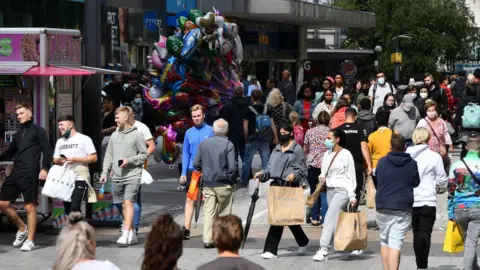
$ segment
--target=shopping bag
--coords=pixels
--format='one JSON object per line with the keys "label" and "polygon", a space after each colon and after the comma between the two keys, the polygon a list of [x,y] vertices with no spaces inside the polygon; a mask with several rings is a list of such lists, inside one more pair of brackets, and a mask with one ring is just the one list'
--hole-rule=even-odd
{"label": "shopping bag", "polygon": [[365,250],[367,247],[367,219],[366,212],[349,212],[351,211],[344,212],[342,211],[339,216],[337,225],[334,237],[334,249],[338,251],[344,251]]}
{"label": "shopping bag", "polygon": [[371,176],[370,175],[367,179],[366,184],[367,201],[366,203],[368,208],[370,209],[374,209],[376,205],[375,202],[375,198],[376,192],[373,180]]}
{"label": "shopping bag", "polygon": [[445,236],[443,250],[445,252],[452,253],[456,253],[464,251],[464,248],[463,233],[459,225],[454,221],[449,220],[447,226],[446,234]]}
{"label": "shopping bag", "polygon": [[142,171],[141,180],[141,184],[144,184],[149,185],[153,183],[153,179],[151,175],[147,170],[143,169]]}
{"label": "shopping bag", "polygon": [[308,207],[313,207],[313,206],[318,198],[321,192],[326,192],[321,190],[325,189],[323,187],[323,185],[319,184],[317,184],[317,185],[314,192],[310,195],[308,195],[308,196],[305,203]]}
{"label": "shopping bag", "polygon": [[42,190],[42,194],[45,196],[69,202],[75,186],[77,175],[72,169],[71,170],[66,162],[63,166],[55,165],[50,168],[45,184]]}
{"label": "shopping bag", "polygon": [[270,186],[268,193],[268,221],[270,225],[281,226],[300,225],[304,223],[305,213],[305,203],[303,189],[298,187],[276,186]]}
{"label": "shopping bag", "polygon": [[202,174],[198,171],[193,171],[192,174],[189,186],[189,189],[186,196],[192,200],[196,201],[197,199],[198,194],[199,190],[199,186]]}

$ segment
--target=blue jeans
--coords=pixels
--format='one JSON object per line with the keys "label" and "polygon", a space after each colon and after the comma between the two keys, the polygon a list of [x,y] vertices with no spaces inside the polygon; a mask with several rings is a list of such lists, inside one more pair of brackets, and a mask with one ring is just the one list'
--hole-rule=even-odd
{"label": "blue jeans", "polygon": [[242,177],[241,177],[243,184],[248,184],[249,177],[252,163],[254,155],[258,151],[260,155],[262,164],[262,169],[266,171],[270,155],[269,142],[268,140],[249,140],[245,147],[245,157],[243,161],[242,172]]}
{"label": "blue jeans", "polygon": [[[141,201],[141,184],[140,186],[136,203],[134,203],[134,215],[133,224],[134,228],[138,230],[139,229],[141,213],[142,208]],[[122,204],[115,204],[115,205],[119,210],[123,217],[123,208]]]}

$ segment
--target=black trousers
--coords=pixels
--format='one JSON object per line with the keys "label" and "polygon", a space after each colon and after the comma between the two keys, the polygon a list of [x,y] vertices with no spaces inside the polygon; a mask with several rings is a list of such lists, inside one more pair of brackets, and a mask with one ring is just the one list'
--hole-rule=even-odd
{"label": "black trousers", "polygon": [[356,198],[358,205],[360,202],[361,195],[364,187],[364,171],[363,162],[355,162],[355,170],[357,186],[356,187]]}
{"label": "black trousers", "polygon": [[81,206],[83,201],[88,193],[87,194],[88,188],[88,184],[84,181],[76,181],[74,190],[72,194],[71,201],[72,202],[64,202],[64,206],[65,214],[68,216],[71,211],[76,212],[81,212]]}
{"label": "black trousers", "polygon": [[[278,247],[284,230],[284,226],[270,226],[269,232],[268,232],[264,248],[264,252],[269,252],[277,256]],[[288,226],[292,233],[299,247],[305,247],[309,242],[308,238],[300,225],[294,225],[292,226]]]}
{"label": "black trousers", "polygon": [[431,236],[433,228],[436,218],[436,207],[422,206],[424,207],[414,207],[412,215],[412,226],[414,237],[413,243],[416,260],[417,267],[423,269],[428,269],[428,260],[431,243]]}

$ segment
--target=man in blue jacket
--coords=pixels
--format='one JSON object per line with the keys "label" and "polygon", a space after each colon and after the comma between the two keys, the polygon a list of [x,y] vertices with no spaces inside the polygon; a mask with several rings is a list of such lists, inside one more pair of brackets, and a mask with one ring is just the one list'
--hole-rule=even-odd
{"label": "man in blue jacket", "polygon": [[380,231],[382,262],[385,270],[399,270],[401,249],[405,237],[411,225],[414,199],[413,189],[419,185],[420,181],[417,164],[408,153],[404,153],[405,141],[402,135],[398,134],[393,134],[391,140],[391,152],[385,157],[379,160],[376,171],[377,181],[376,208],[377,206],[377,221]]}
{"label": "man in blue jacket", "polygon": [[[195,125],[186,131],[184,141],[182,155],[182,173],[180,179],[180,184],[186,184],[186,191],[188,192],[191,177],[194,170],[193,162],[195,157],[196,152],[201,142],[210,137],[213,136],[213,128],[205,123],[205,113],[204,108],[200,105],[194,105],[190,110],[192,119]],[[190,231],[191,223],[194,211],[194,201],[187,197],[185,205],[185,218],[184,237],[186,240],[190,239]]]}

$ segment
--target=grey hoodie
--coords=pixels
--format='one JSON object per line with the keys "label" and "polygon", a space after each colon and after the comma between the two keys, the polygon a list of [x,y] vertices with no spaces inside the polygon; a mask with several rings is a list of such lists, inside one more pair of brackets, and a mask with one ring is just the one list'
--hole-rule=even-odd
{"label": "grey hoodie", "polygon": [[[140,181],[144,163],[147,158],[147,151],[145,141],[143,135],[138,131],[136,127],[132,127],[124,130],[115,131],[111,136],[104,158],[102,176],[107,176],[107,175],[111,169],[113,173],[112,181],[120,181],[133,179],[137,178]],[[118,161],[127,157],[128,163],[125,169],[119,168]]]}
{"label": "grey hoodie", "polygon": [[396,132],[402,135],[406,139],[411,139],[414,131],[420,118],[420,115],[417,108],[414,105],[408,113],[403,108],[403,104],[393,110],[392,111],[389,118],[389,127]]}

